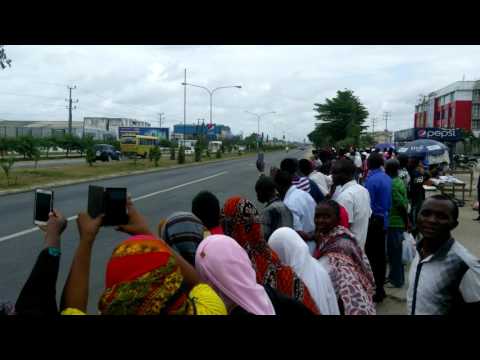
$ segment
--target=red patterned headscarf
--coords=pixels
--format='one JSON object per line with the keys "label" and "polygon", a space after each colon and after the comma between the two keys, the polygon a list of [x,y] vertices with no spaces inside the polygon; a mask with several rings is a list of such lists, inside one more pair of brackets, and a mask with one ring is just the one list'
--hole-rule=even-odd
{"label": "red patterned headscarf", "polygon": [[170,251],[163,242],[152,236],[140,235],[126,240],[116,247],[107,265],[106,278],[106,288],[99,302],[99,309],[102,315],[172,315],[177,314],[188,315],[194,313],[194,307],[188,296],[188,291],[184,285],[182,273]]}
{"label": "red patterned headscarf", "polygon": [[262,234],[261,225],[258,211],[255,207],[253,203],[246,199],[236,196],[228,199],[225,203],[223,210],[223,226],[225,234],[235,239],[246,251],[256,272],[258,284],[269,285],[284,294],[303,303],[309,309],[316,314],[320,314],[306,286],[303,282],[294,272],[289,266],[282,265],[277,254],[269,247]]}

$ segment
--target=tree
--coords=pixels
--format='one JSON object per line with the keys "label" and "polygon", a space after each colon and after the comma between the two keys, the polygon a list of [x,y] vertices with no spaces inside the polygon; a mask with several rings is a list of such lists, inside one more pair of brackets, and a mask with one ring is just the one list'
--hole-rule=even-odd
{"label": "tree", "polygon": [[5,53],[4,45],[0,45],[0,66],[2,69],[2,70],[6,68],[7,66],[10,67],[11,65],[11,59],[7,58],[6,51]]}
{"label": "tree", "polygon": [[161,147],[171,147],[172,145],[172,143],[167,139],[160,139],[160,142],[159,143]]}
{"label": "tree", "polygon": [[316,146],[325,146],[325,138],[334,143],[349,138],[353,139],[355,145],[358,145],[360,135],[362,131],[366,129],[365,122],[369,114],[366,108],[360,101],[358,97],[354,96],[353,91],[347,89],[344,91],[337,91],[337,96],[331,99],[326,98],[325,103],[315,103],[314,111],[317,111],[316,119],[320,121],[313,132],[309,134],[309,138]]}
{"label": "tree", "polygon": [[184,164],[185,162],[185,150],[183,146],[180,146],[178,153],[178,164]]}
{"label": "tree", "polygon": [[216,158],[218,159],[222,157],[222,151],[220,150],[219,149],[216,153]]}
{"label": "tree", "polygon": [[202,149],[199,143],[197,142],[194,149],[195,153],[195,162],[199,162],[201,161]]}
{"label": "tree", "polygon": [[9,186],[10,182],[10,175],[12,167],[15,162],[15,158],[11,157],[9,158],[3,159],[2,157],[0,160],[0,166],[4,172],[7,179],[7,187]]}
{"label": "tree", "polygon": [[0,140],[0,157],[2,157],[6,156],[8,152],[13,151],[15,150],[16,144],[16,140],[14,139],[9,138],[5,137],[1,137]]}
{"label": "tree", "polygon": [[28,159],[31,160],[35,159],[38,154],[38,157],[40,152],[39,147],[39,140],[29,135],[30,136],[23,136],[18,138],[17,141],[16,150],[19,154],[23,155],[24,159]]}
{"label": "tree", "polygon": [[94,147],[95,143],[95,141],[92,135],[85,135],[81,140],[81,145],[83,150],[86,154],[85,159],[89,166],[93,166],[93,164],[96,160],[96,156]]}
{"label": "tree", "polygon": [[170,148],[170,160],[175,160],[175,148],[176,147],[172,146]]}
{"label": "tree", "polygon": [[158,167],[158,164],[161,157],[161,152],[159,147],[157,146],[156,146],[152,148],[149,153],[149,158],[150,162],[154,161],[155,167]]}

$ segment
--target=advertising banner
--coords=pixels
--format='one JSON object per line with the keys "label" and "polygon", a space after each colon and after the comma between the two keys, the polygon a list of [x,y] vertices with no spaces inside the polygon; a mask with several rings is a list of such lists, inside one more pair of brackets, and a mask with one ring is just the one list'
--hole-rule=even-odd
{"label": "advertising banner", "polygon": [[119,138],[128,137],[133,137],[137,135],[148,136],[152,136],[156,137],[160,140],[161,139],[169,139],[169,128],[145,127],[119,127]]}

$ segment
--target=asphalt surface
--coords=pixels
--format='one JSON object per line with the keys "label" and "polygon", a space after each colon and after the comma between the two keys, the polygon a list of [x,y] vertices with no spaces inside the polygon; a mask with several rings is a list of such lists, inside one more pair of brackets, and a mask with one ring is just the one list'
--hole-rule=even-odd
{"label": "asphalt surface", "polygon": [[[90,184],[111,187],[126,187],[134,199],[140,197],[135,203],[136,208],[147,218],[152,231],[156,233],[159,220],[166,217],[175,211],[191,211],[191,199],[200,191],[205,190],[213,191],[222,203],[229,197],[235,195],[245,196],[256,202],[254,185],[259,175],[255,165],[256,157],[250,157],[241,159],[150,173],[97,181]],[[43,234],[33,226],[33,209],[34,197],[32,192],[0,196],[0,300],[15,301],[29,275],[39,253],[44,247]],[[88,310],[90,314],[97,314],[97,302],[104,288],[106,264],[115,246],[120,242],[128,238],[127,234],[120,233],[111,228],[102,228],[95,242],[90,273],[90,292]],[[82,211],[86,211],[89,183],[79,184],[55,188],[55,208],[59,209],[67,218],[72,217]],[[60,298],[78,240],[78,232],[74,218],[69,224],[62,237],[62,252],[59,276],[57,283],[57,298]],[[287,156],[303,157],[306,152],[300,151],[292,151],[288,153],[282,152],[265,154],[266,171],[273,165],[279,166],[280,161]]]}

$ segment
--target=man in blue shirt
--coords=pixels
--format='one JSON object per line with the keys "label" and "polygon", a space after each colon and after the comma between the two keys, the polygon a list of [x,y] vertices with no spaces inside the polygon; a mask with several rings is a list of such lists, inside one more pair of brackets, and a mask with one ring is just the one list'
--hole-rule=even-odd
{"label": "man in blue shirt", "polygon": [[376,293],[373,300],[378,303],[382,301],[386,295],[384,290],[384,286],[386,269],[386,231],[388,228],[389,214],[392,202],[392,179],[383,171],[384,160],[382,155],[378,153],[373,153],[368,159],[368,164],[369,172],[365,184],[365,186],[370,194],[372,214],[369,223],[367,238],[365,246],[365,251],[370,263],[375,280],[376,286]]}

